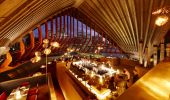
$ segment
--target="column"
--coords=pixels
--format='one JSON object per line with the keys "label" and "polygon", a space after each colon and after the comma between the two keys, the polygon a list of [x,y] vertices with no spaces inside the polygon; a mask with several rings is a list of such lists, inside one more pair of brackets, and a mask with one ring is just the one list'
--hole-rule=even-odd
{"label": "column", "polygon": [[154,53],[153,57],[154,59],[153,58],[154,62],[154,66],[158,65],[157,64],[157,45],[154,45],[153,51]]}
{"label": "column", "polygon": [[170,57],[170,43],[166,44],[166,56],[169,57]]}
{"label": "column", "polygon": [[147,62],[147,66],[151,66],[151,60],[152,62],[151,57],[152,50],[151,52],[152,47],[151,43],[148,43],[148,53]]}
{"label": "column", "polygon": [[160,61],[163,61],[164,59],[164,40],[161,40],[160,49]]}
{"label": "column", "polygon": [[142,41],[140,41],[139,46],[139,52],[138,50],[139,54],[139,63],[142,64],[143,64],[143,60],[142,53]]}
{"label": "column", "polygon": [[145,56],[144,63],[144,67],[147,67],[148,55],[148,47],[146,47],[145,50]]}

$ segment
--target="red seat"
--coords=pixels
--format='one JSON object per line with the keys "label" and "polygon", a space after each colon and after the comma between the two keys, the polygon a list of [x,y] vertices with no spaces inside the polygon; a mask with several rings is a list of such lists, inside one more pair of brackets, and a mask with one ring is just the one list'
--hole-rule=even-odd
{"label": "red seat", "polygon": [[3,92],[0,96],[0,100],[7,100],[7,96],[6,92]]}
{"label": "red seat", "polygon": [[23,84],[22,82],[20,86],[23,87],[21,86],[26,86],[30,84],[29,82],[23,82]]}
{"label": "red seat", "polygon": [[37,100],[37,95],[31,95],[27,97],[27,100]]}
{"label": "red seat", "polygon": [[33,87],[35,88],[31,88],[28,92],[28,95],[34,95],[38,93],[38,88],[37,87]]}

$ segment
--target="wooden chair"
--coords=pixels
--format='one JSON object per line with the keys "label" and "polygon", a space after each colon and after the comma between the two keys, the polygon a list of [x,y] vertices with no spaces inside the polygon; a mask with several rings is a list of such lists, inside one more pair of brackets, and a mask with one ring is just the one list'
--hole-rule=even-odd
{"label": "wooden chair", "polygon": [[29,95],[27,98],[27,100],[37,100],[37,95]]}
{"label": "wooden chair", "polygon": [[6,92],[3,92],[0,96],[0,100],[7,100],[7,96]]}
{"label": "wooden chair", "polygon": [[24,82],[20,84],[21,88],[23,86],[27,86],[31,83],[27,82]]}
{"label": "wooden chair", "polygon": [[35,88],[31,88],[28,92],[28,95],[37,95],[38,93],[38,88],[37,87],[33,87]]}

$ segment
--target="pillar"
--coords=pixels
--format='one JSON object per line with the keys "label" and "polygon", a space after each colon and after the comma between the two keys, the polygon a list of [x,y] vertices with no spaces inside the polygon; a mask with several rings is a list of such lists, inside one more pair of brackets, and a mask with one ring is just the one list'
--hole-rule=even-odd
{"label": "pillar", "polygon": [[139,63],[142,64],[143,64],[143,60],[142,49],[142,41],[140,41],[139,46],[139,52],[138,50],[139,54]]}
{"label": "pillar", "polygon": [[152,51],[151,51],[153,46],[152,46],[150,42],[148,44],[147,57],[147,65],[148,67],[151,66],[151,62],[152,60],[151,59]]}
{"label": "pillar", "polygon": [[166,56],[169,57],[170,57],[170,43],[166,44]]}
{"label": "pillar", "polygon": [[157,46],[155,44],[153,48],[154,56],[153,54],[154,66],[158,65],[157,64]]}
{"label": "pillar", "polygon": [[148,47],[146,47],[145,50],[145,56],[144,63],[144,67],[147,67],[148,59]]}
{"label": "pillar", "polygon": [[164,40],[161,40],[160,49],[160,61],[163,61],[164,59]]}

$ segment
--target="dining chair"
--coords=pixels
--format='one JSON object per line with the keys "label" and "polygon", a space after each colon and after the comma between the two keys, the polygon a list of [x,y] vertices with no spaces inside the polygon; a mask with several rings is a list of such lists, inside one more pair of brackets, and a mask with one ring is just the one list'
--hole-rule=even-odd
{"label": "dining chair", "polygon": [[7,100],[7,96],[6,92],[3,92],[0,96],[0,100]]}

